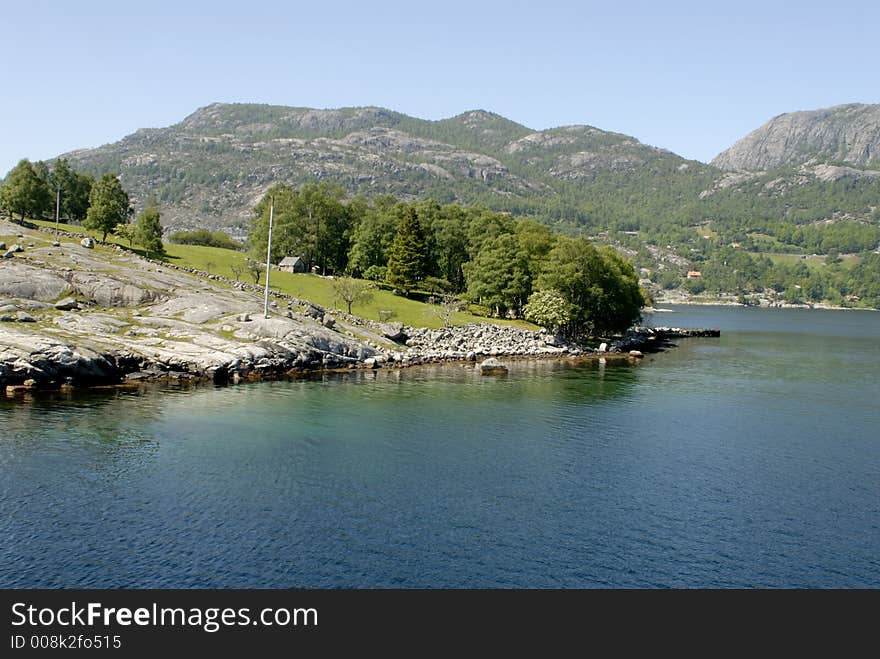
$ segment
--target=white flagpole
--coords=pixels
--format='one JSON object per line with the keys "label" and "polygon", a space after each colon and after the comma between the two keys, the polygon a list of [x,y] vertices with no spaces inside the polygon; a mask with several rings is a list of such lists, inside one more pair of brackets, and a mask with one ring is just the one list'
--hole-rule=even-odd
{"label": "white flagpole", "polygon": [[271,248],[274,208],[274,197],[272,197],[270,203],[270,213],[267,250],[266,269],[265,295],[264,302],[264,316],[267,320],[269,317],[269,292],[270,280],[271,258]]}
{"label": "white flagpole", "polygon": [[58,187],[56,194],[56,203],[55,242],[59,241],[58,235],[59,231],[60,204],[60,187]]}

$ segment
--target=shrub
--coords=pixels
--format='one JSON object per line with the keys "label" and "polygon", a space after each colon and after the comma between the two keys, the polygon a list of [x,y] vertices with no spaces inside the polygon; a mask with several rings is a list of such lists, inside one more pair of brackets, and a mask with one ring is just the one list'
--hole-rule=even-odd
{"label": "shrub", "polygon": [[213,247],[236,250],[241,250],[243,245],[226,234],[221,231],[212,231],[205,229],[200,229],[192,231],[182,231],[173,233],[168,236],[169,242],[177,244],[188,245],[197,245]]}

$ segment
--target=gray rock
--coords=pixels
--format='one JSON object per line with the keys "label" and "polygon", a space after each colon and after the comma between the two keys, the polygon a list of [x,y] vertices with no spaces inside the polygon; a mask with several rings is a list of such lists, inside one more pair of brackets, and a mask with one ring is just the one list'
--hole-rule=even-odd
{"label": "gray rock", "polygon": [[22,322],[31,323],[36,322],[34,318],[28,313],[23,311],[19,311],[16,315],[17,322]]}
{"label": "gray rock", "polygon": [[67,311],[79,309],[79,304],[76,299],[71,297],[67,297],[57,302],[53,305],[55,309],[65,311]]}
{"label": "gray rock", "polygon": [[564,342],[560,336],[553,335],[548,334],[543,336],[544,343],[551,346],[558,347],[563,346]]}
{"label": "gray rock", "polygon": [[242,313],[236,318],[240,322],[251,322],[252,320],[251,314],[247,313]]}
{"label": "gray rock", "polygon": [[385,323],[380,326],[383,336],[388,339],[397,343],[405,343],[409,338],[405,332],[403,323],[399,322],[391,322],[389,323]]}
{"label": "gray rock", "polygon": [[508,367],[495,358],[494,357],[490,357],[479,364],[480,373],[483,375],[492,375],[505,374],[509,371]]}
{"label": "gray rock", "polygon": [[812,159],[841,161],[862,166],[880,161],[880,104],[848,104],[817,110],[786,113],[774,118],[736,143],[713,159],[712,164],[722,169],[758,171],[789,165],[801,165]]}
{"label": "gray rock", "polygon": [[5,242],[4,241],[0,241],[0,250],[6,250],[7,248],[7,246]]}
{"label": "gray rock", "polygon": [[96,273],[84,270],[74,272],[71,278],[71,282],[75,289],[84,297],[95,302],[101,306],[123,307],[128,306],[137,306],[155,301],[160,297],[156,291],[148,289],[140,278],[135,278],[139,285],[123,280],[119,277]]}
{"label": "gray rock", "polygon": [[94,248],[96,242],[90,237],[86,237],[81,240],[80,243],[82,247],[90,249]]}
{"label": "gray rock", "polygon": [[331,316],[325,314],[321,322],[324,327],[331,329],[335,326],[336,320]]}
{"label": "gray rock", "polygon": [[0,296],[51,302],[70,292],[71,288],[70,283],[65,279],[52,271],[22,262],[18,261],[5,265],[0,271]]}

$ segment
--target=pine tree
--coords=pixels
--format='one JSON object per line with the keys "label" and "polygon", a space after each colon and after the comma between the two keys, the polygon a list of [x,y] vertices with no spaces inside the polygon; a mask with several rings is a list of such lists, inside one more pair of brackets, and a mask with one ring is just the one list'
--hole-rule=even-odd
{"label": "pine tree", "polygon": [[426,272],[428,244],[426,236],[414,209],[408,208],[398,226],[389,254],[386,278],[387,283],[402,290],[407,294],[413,290],[425,276]]}

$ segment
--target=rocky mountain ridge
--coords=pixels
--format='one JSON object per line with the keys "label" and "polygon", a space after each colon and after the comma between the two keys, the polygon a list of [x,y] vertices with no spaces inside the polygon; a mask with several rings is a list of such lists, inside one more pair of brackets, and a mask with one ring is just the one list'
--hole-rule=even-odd
{"label": "rocky mountain ridge", "polygon": [[741,139],[713,159],[711,164],[724,170],[758,171],[806,164],[810,162],[827,162],[853,165],[860,167],[880,165],[880,104],[847,104],[824,109],[781,114]]}
{"label": "rocky mountain ridge", "polygon": [[707,167],[658,148],[642,144],[634,138],[585,126],[570,126],[536,131],[484,110],[469,111],[448,119],[430,122],[376,107],[323,110],[246,104],[215,104],[202,108],[172,127],[140,130],[115,143],[65,154],[76,166],[91,172],[118,171],[137,206],[150,194],[157,194],[163,206],[163,223],[174,228],[211,227],[244,231],[254,204],[271,184],[282,180],[294,185],[311,181],[336,181],[353,194],[392,194],[406,199],[431,196],[443,202],[503,204],[505,200],[557,197],[560,185],[574,182],[586,185],[603,174],[624,175],[645,172],[674,177],[685,171],[706,171]]}

